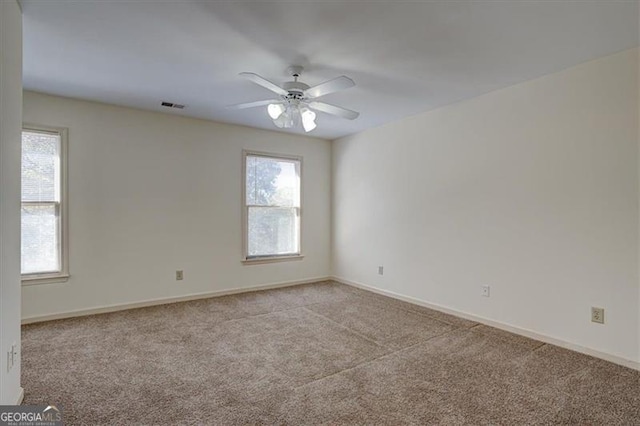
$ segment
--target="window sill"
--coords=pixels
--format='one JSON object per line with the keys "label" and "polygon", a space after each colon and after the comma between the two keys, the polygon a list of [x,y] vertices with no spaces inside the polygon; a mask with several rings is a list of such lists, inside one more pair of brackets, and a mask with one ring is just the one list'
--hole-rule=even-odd
{"label": "window sill", "polygon": [[67,274],[52,274],[46,275],[42,275],[24,276],[21,278],[22,286],[25,286],[43,284],[58,283],[67,282],[70,276]]}
{"label": "window sill", "polygon": [[241,261],[245,265],[249,265],[262,264],[282,262],[291,261],[298,261],[303,259],[305,255],[298,255],[279,256],[267,257],[260,257],[245,259]]}

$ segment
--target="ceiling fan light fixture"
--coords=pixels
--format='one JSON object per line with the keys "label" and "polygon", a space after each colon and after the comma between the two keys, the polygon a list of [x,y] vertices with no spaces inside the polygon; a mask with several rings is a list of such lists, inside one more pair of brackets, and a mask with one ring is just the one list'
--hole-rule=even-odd
{"label": "ceiling fan light fixture", "polygon": [[316,113],[305,107],[300,110],[302,124],[305,132],[309,132],[315,129],[318,125],[315,123]]}
{"label": "ceiling fan light fixture", "polygon": [[294,116],[291,114],[287,114],[285,115],[284,126],[286,128],[293,128],[295,124],[294,120]]}
{"label": "ceiling fan light fixture", "polygon": [[274,120],[278,119],[282,114],[285,111],[285,107],[281,104],[269,104],[267,108],[268,113],[270,117]]}
{"label": "ceiling fan light fixture", "polygon": [[288,114],[291,118],[291,127],[298,127],[301,121],[301,115],[299,107],[299,105],[295,104],[291,104],[288,110]]}
{"label": "ceiling fan light fixture", "polygon": [[317,127],[317,124],[313,121],[307,122],[303,121],[303,127],[305,131],[307,133],[313,130]]}
{"label": "ceiling fan light fixture", "polygon": [[281,114],[279,117],[273,120],[274,125],[279,128],[288,128],[287,123],[288,125],[288,121],[286,116],[284,115],[286,114]]}

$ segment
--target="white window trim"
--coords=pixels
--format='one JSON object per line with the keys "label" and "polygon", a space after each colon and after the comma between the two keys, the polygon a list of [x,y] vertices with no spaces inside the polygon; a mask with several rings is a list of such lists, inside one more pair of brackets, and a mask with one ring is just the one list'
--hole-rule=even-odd
{"label": "white window trim", "polygon": [[65,282],[69,280],[69,258],[68,217],[68,129],[66,128],[49,126],[36,124],[24,123],[22,129],[24,131],[29,131],[60,134],[60,138],[60,202],[60,239],[61,271],[50,273],[21,274],[22,286]]}
{"label": "white window trim", "polygon": [[[303,207],[304,203],[303,180],[303,157],[294,155],[273,153],[250,150],[242,150],[242,157],[242,218],[243,253],[241,262],[245,265],[263,264],[281,262],[300,260],[304,259],[303,250]],[[253,156],[251,155],[278,159],[299,161],[300,167],[300,197],[299,218],[299,236],[298,247],[299,251],[298,254],[248,257],[248,207],[246,201],[246,168],[247,156]]]}

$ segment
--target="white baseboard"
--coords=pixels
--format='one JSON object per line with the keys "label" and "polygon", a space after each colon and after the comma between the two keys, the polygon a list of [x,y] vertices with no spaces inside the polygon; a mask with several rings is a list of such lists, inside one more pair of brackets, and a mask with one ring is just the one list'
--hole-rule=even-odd
{"label": "white baseboard", "polygon": [[17,396],[15,405],[19,405],[22,404],[24,396],[24,390],[21,386],[19,389],[18,398]]}
{"label": "white baseboard", "polygon": [[105,313],[145,307],[202,299],[262,290],[293,286],[328,280],[331,278],[326,276],[306,279],[261,285],[237,289],[220,290],[200,293],[196,293],[180,296],[152,299],[136,302],[110,305],[43,315],[22,318],[21,324],[28,324],[40,322]]}
{"label": "white baseboard", "polygon": [[412,297],[399,294],[388,290],[384,290],[361,283],[334,276],[330,278],[337,282],[359,288],[379,294],[432,309],[480,323],[516,334],[578,352],[598,358],[636,370],[640,370],[640,362],[627,359],[593,349],[585,347],[533,331],[492,320],[482,317],[428,302]]}

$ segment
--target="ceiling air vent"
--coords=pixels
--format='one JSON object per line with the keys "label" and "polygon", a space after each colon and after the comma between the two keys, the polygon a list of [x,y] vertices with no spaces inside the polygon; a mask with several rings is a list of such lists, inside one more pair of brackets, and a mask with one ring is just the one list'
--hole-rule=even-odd
{"label": "ceiling air vent", "polygon": [[162,100],[161,105],[164,107],[179,109],[184,109],[185,107],[185,105],[169,102],[163,101]]}

